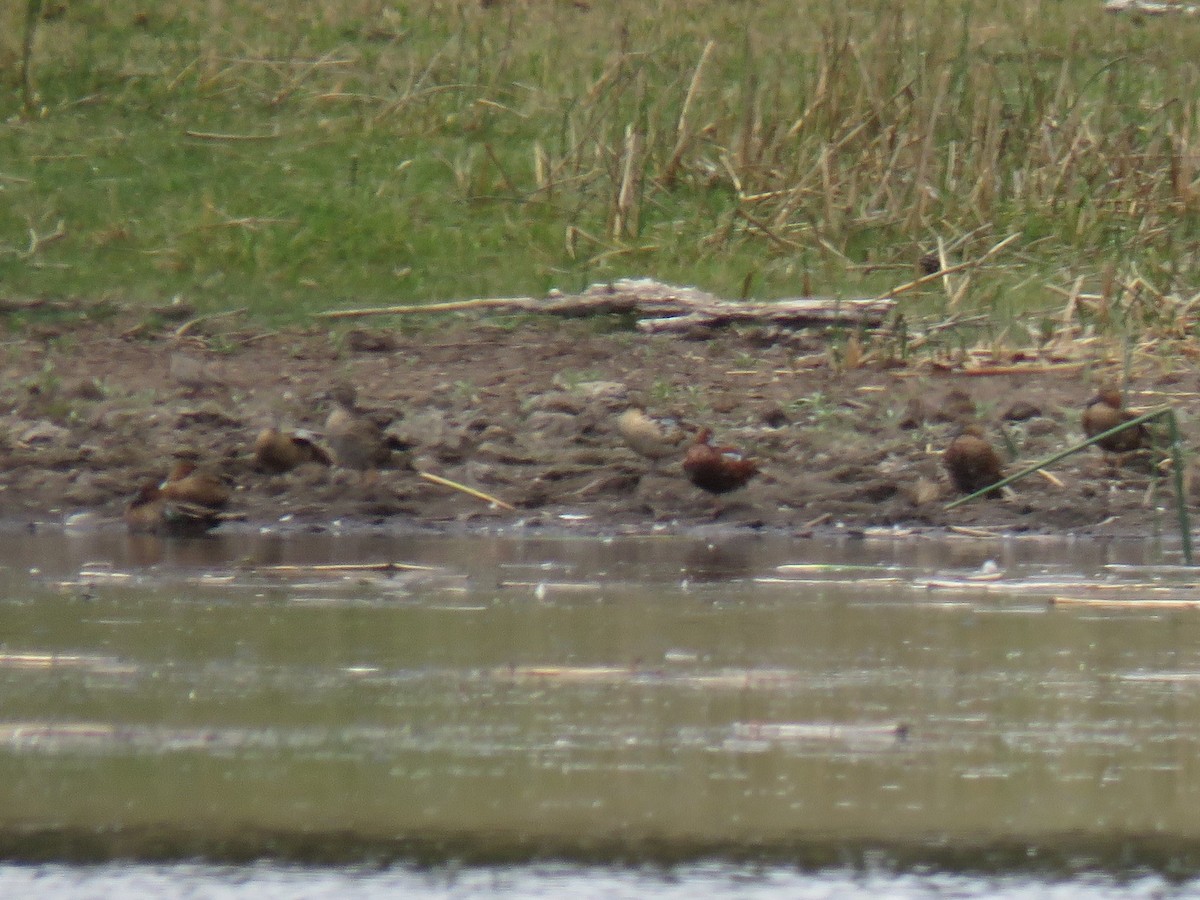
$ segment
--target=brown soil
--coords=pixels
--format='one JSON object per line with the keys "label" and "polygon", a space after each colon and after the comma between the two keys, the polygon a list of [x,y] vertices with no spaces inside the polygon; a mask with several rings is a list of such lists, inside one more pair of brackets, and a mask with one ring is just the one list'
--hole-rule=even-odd
{"label": "brown soil", "polygon": [[[800,337],[751,329],[680,337],[646,337],[584,321],[498,323],[458,320],[444,328],[407,334],[376,327],[339,337],[316,331],[264,335],[231,331],[175,337],[171,326],[153,334],[128,330],[129,323],[34,326],[7,343],[0,389],[0,518],[33,522],[59,521],[83,510],[116,521],[140,482],[163,478],[175,454],[194,452],[236,486],[231,507],[252,523],[323,527],[335,522],[442,528],[554,527],[595,532],[681,530],[703,524],[788,530],[999,526],[1012,531],[1145,534],[1156,528],[1173,531],[1168,485],[1153,486],[1146,457],[1112,461],[1094,447],[1053,467],[1061,486],[1035,475],[1017,483],[1011,496],[944,509],[954,494],[941,465],[941,451],[972,402],[1003,458],[1002,425],[1023,464],[1079,441],[1079,410],[1105,369],[1093,365],[1049,371],[1034,360],[1026,373],[974,377],[935,367],[868,363],[847,372],[834,369],[819,335]],[[361,401],[411,450],[392,468],[373,475],[310,464],[281,476],[256,471],[249,452],[258,430],[272,424],[321,432],[328,408],[323,396],[338,379],[356,383]],[[615,417],[632,404],[714,431],[716,443],[736,445],[757,457],[762,473],[745,488],[715,499],[689,484],[676,457],[656,463],[634,454],[615,430]],[[1137,380],[1130,396],[1136,407],[1195,398],[1195,375],[1157,375]],[[512,512],[418,477],[417,471],[434,473],[499,497],[516,508]]]}

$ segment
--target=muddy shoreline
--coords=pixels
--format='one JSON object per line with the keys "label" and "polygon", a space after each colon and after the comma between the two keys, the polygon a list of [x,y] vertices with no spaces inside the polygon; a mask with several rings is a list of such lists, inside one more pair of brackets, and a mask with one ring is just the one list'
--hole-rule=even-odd
{"label": "muddy shoreline", "polygon": [[[10,325],[0,384],[0,520],[23,523],[116,523],[140,483],[163,478],[176,458],[190,455],[226,480],[233,490],[229,509],[244,519],[221,529],[268,526],[277,529],[378,528],[396,532],[531,529],[597,534],[763,529],[799,534],[943,531],[951,527],[1019,533],[1132,536],[1177,533],[1169,485],[1144,457],[1116,459],[1093,448],[1017,484],[1009,498],[944,509],[955,494],[941,466],[941,451],[962,420],[978,419],[1012,471],[1080,440],[1080,405],[1120,369],[1102,354],[1069,362],[1032,356],[988,361],[993,374],[978,374],[978,359],[901,362],[867,351],[852,369],[824,337],[751,328],[680,336],[643,336],[608,321],[480,321],[461,318],[401,331],[376,325],[333,336],[326,330],[267,332],[214,320],[180,330],[173,322],[151,327],[120,320]],[[310,463],[279,475],[259,470],[250,449],[264,427],[309,430],[322,441],[331,384],[351,382],[366,413],[405,449],[376,474]],[[697,489],[682,474],[679,454],[655,461],[635,453],[616,429],[616,418],[632,405],[692,428],[711,427],[717,443],[735,445],[758,459],[761,473],[744,488],[716,498]],[[1133,408],[1174,405],[1189,447],[1198,385],[1195,373],[1164,360],[1135,371],[1128,399]],[[434,474],[504,500],[510,511],[423,478],[417,472]]]}

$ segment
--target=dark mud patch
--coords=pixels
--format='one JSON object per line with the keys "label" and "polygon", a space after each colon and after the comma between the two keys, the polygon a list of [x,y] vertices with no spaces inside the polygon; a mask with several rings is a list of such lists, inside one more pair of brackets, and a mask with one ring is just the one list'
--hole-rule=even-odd
{"label": "dark mud patch", "polygon": [[[486,323],[456,320],[442,328],[409,332],[377,328],[335,337],[324,331],[189,333],[188,338],[129,331],[127,322],[24,328],[7,341],[0,384],[0,517],[52,522],[83,511],[115,521],[140,482],[164,476],[175,455],[194,453],[236,486],[231,506],[253,523],[322,527],[334,522],[439,528],[565,527],[590,532],[682,530],[699,525],[778,529],[992,526],[1018,532],[1138,534],[1174,529],[1169,490],[1143,459],[1115,464],[1095,449],[1068,459],[1052,470],[1058,483],[1035,476],[1018,483],[1010,497],[944,510],[952,494],[939,454],[964,416],[977,416],[1011,469],[1080,440],[1079,408],[1115,368],[1099,359],[1066,369],[1029,364],[1029,371],[981,377],[927,364],[866,366],[843,372],[818,335],[774,340],[758,330],[717,332],[704,341],[644,336],[583,321]],[[338,379],[356,384],[361,404],[410,447],[406,466],[373,475],[310,463],[283,475],[257,471],[250,455],[255,436],[267,425],[321,431],[326,415],[325,394]],[[688,483],[676,457],[654,462],[633,453],[616,431],[615,419],[631,405],[714,431],[716,443],[738,446],[758,459],[762,472],[745,488],[715,499]],[[1139,373],[1130,396],[1134,406],[1175,405],[1187,430],[1197,398],[1194,374],[1170,374],[1165,362],[1160,371]],[[431,472],[499,497],[515,509],[506,511],[420,478],[416,470]]]}

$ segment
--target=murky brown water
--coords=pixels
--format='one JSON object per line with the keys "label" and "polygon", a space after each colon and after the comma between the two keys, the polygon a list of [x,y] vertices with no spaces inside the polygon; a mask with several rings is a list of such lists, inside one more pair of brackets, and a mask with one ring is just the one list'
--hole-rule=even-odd
{"label": "murky brown water", "polygon": [[[348,863],[382,859],[519,863],[534,860],[677,863],[702,859],[825,867],[879,863],[973,871],[1195,873],[1200,861],[1200,611],[1194,576],[1156,546],[975,540],[933,541],[638,538],[608,540],[248,535],[162,544],[109,533],[30,535],[8,532],[0,549],[0,853],[17,860],[252,858]],[[392,561],[430,566],[414,571],[320,570],[308,565]]]}

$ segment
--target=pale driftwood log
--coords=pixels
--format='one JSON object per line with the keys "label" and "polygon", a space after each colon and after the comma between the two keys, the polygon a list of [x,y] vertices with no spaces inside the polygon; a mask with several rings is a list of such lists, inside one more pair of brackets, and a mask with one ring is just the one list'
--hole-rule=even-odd
{"label": "pale driftwood log", "polygon": [[439,571],[440,567],[427,565],[397,562],[345,564],[320,564],[300,565],[290,564],[268,565],[253,565],[247,566],[257,572],[288,574],[319,573],[387,572],[392,571]]}
{"label": "pale driftwood log", "polygon": [[1104,4],[1105,11],[1112,13],[1134,13],[1146,15],[1195,15],[1200,12],[1200,7],[1195,5],[1169,2],[1155,2],[1155,0],[1108,0]]}
{"label": "pale driftwood log", "polygon": [[637,323],[638,330],[644,333],[682,332],[698,327],[717,327],[738,322],[751,322],[791,327],[843,325],[872,328],[880,326],[894,307],[896,301],[889,299],[869,299],[839,300],[827,298],[789,298],[770,302],[736,302],[716,300],[694,311],[685,314],[643,319]]}
{"label": "pale driftwood log", "polygon": [[638,329],[647,333],[685,331],[697,327],[717,327],[737,322],[754,322],[796,327],[816,325],[840,325],[874,327],[881,325],[894,307],[895,301],[889,298],[842,300],[827,298],[791,298],[765,302],[744,302],[724,300],[696,288],[665,284],[651,279],[623,279],[610,283],[592,285],[580,294],[564,294],[555,291],[541,299],[527,297],[489,298],[441,303],[319,312],[318,317],[333,319],[475,310],[533,313],[577,317],[617,313],[630,313],[639,315]]}

